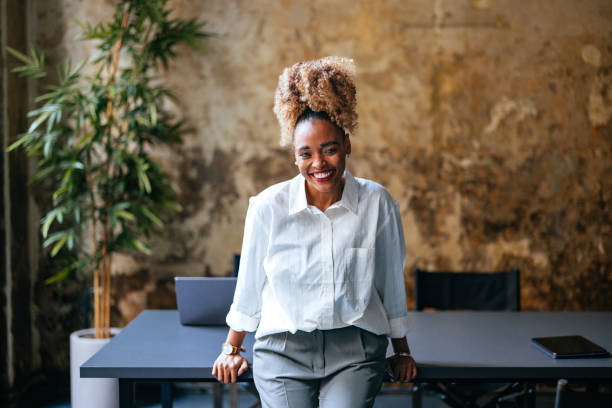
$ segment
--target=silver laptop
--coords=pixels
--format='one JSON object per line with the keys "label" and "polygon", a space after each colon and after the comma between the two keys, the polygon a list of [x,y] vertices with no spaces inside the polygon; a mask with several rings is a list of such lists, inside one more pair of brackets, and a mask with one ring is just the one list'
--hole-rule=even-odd
{"label": "silver laptop", "polygon": [[216,277],[175,277],[175,284],[180,323],[184,325],[226,325],[225,319],[232,303],[237,278],[233,277],[224,278]]}

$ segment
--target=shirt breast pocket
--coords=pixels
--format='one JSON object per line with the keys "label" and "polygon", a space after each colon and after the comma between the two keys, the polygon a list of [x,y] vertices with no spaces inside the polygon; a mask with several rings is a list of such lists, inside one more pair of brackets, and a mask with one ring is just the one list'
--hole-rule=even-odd
{"label": "shirt breast pocket", "polygon": [[345,250],[345,266],[344,273],[345,299],[349,308],[358,313],[363,313],[368,305],[370,301],[374,283],[374,272],[375,268],[374,255],[374,248],[349,248]]}

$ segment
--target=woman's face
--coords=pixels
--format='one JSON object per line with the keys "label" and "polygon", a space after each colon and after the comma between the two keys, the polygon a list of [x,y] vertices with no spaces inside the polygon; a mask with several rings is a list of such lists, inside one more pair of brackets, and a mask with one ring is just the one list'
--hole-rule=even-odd
{"label": "woman's face", "polygon": [[350,153],[350,141],[337,126],[326,120],[314,119],[300,122],[294,131],[294,149],[297,165],[300,172],[307,181],[307,187],[310,193],[338,193],[342,190],[345,165],[346,154]]}

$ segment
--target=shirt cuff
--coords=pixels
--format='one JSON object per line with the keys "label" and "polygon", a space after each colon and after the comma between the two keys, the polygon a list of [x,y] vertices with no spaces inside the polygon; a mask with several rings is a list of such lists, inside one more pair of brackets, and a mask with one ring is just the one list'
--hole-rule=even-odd
{"label": "shirt cuff", "polygon": [[226,317],[226,322],[229,327],[235,331],[245,331],[252,332],[256,330],[258,326],[259,322],[259,316],[255,317],[246,315],[231,308],[229,312]]}
{"label": "shirt cuff", "polygon": [[389,337],[392,338],[401,338],[405,337],[409,330],[410,326],[410,321],[408,316],[401,316],[403,317],[394,318],[389,320],[389,323],[391,330]]}

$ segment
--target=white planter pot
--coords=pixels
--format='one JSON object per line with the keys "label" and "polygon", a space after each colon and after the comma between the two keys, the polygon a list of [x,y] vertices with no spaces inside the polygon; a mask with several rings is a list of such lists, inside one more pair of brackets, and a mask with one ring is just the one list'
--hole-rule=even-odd
{"label": "white planter pot", "polygon": [[[80,366],[106,344],[111,340],[109,339],[99,339],[93,338],[94,329],[92,328],[72,332],[70,336],[70,355],[71,377],[71,408],[112,408],[119,407],[119,388],[117,379],[101,378],[80,378]],[[121,331],[117,328],[111,328],[111,333],[113,336]]]}

